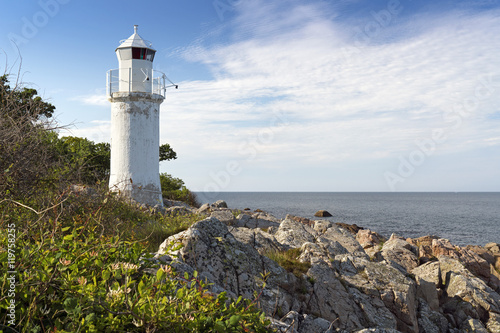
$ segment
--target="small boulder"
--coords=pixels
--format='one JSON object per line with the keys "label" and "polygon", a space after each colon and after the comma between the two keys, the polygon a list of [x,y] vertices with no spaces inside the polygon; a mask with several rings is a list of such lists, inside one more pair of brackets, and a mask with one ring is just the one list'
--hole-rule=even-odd
{"label": "small boulder", "polygon": [[201,206],[201,207],[197,209],[197,214],[209,214],[210,210],[210,205],[207,203],[206,203]]}
{"label": "small boulder", "polygon": [[332,216],[328,211],[324,210],[321,210],[317,211],[314,215],[314,216],[319,217],[330,217]]}
{"label": "small boulder", "polygon": [[358,231],[365,229],[362,227],[360,227],[355,224],[348,224],[339,222],[335,224],[347,230],[353,234],[355,235],[359,232]]}
{"label": "small boulder", "polygon": [[227,203],[223,200],[220,200],[216,201],[216,202],[212,204],[212,208],[228,208]]}

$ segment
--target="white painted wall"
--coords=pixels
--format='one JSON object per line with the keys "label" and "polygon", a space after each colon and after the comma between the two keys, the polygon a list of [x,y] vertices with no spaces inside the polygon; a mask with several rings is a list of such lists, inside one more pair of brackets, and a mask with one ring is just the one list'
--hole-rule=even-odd
{"label": "white painted wall", "polygon": [[110,189],[139,202],[153,206],[158,204],[163,205],[161,194],[161,188],[159,176],[159,115],[160,105],[163,100],[163,96],[147,93],[129,93],[122,92],[113,94],[112,101],[111,120],[111,152]]}
{"label": "white painted wall", "polygon": [[[129,92],[129,80],[130,82],[130,92],[152,92],[152,62],[147,60],[135,59],[130,59],[128,60],[123,60],[119,61],[119,92]],[[145,79],[147,74],[149,77],[149,81]]]}

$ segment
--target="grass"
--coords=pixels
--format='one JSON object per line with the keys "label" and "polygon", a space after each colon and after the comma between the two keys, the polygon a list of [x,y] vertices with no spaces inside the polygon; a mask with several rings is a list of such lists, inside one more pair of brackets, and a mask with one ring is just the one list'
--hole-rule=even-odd
{"label": "grass", "polygon": [[302,262],[298,260],[301,253],[301,248],[294,248],[285,251],[271,250],[264,252],[264,255],[270,259],[278,263],[282,267],[289,272],[293,273],[297,278],[302,278],[302,275],[307,273],[311,266],[311,264],[307,262]]}

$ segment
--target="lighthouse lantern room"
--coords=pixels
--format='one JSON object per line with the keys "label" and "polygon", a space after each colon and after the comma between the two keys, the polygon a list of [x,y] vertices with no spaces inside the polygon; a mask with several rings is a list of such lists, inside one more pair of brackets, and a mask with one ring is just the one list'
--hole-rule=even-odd
{"label": "lighthouse lantern room", "polygon": [[166,77],[163,73],[153,70],[153,60],[156,52],[151,43],[141,38],[137,32],[138,25],[135,25],[133,34],[127,39],[121,41],[116,51],[120,68],[108,71],[107,76],[107,93],[108,99],[111,103],[111,159],[109,188],[114,191],[137,202],[152,206],[163,205],[159,175],[159,117],[160,105],[165,97],[165,83]]}

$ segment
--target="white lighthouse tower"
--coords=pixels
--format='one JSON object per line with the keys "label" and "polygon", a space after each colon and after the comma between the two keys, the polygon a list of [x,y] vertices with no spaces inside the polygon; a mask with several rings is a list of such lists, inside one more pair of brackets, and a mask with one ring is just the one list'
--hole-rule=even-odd
{"label": "white lighthouse tower", "polygon": [[116,51],[119,64],[118,69],[108,71],[107,78],[107,91],[108,99],[111,103],[111,159],[109,188],[113,191],[117,192],[126,197],[151,206],[159,205],[163,206],[159,173],[159,117],[160,105],[165,97],[165,75],[158,71],[153,71],[153,61],[156,50],[152,48],[151,43],[141,38],[137,32],[137,25],[135,25],[133,34],[127,39],[121,41]]}

